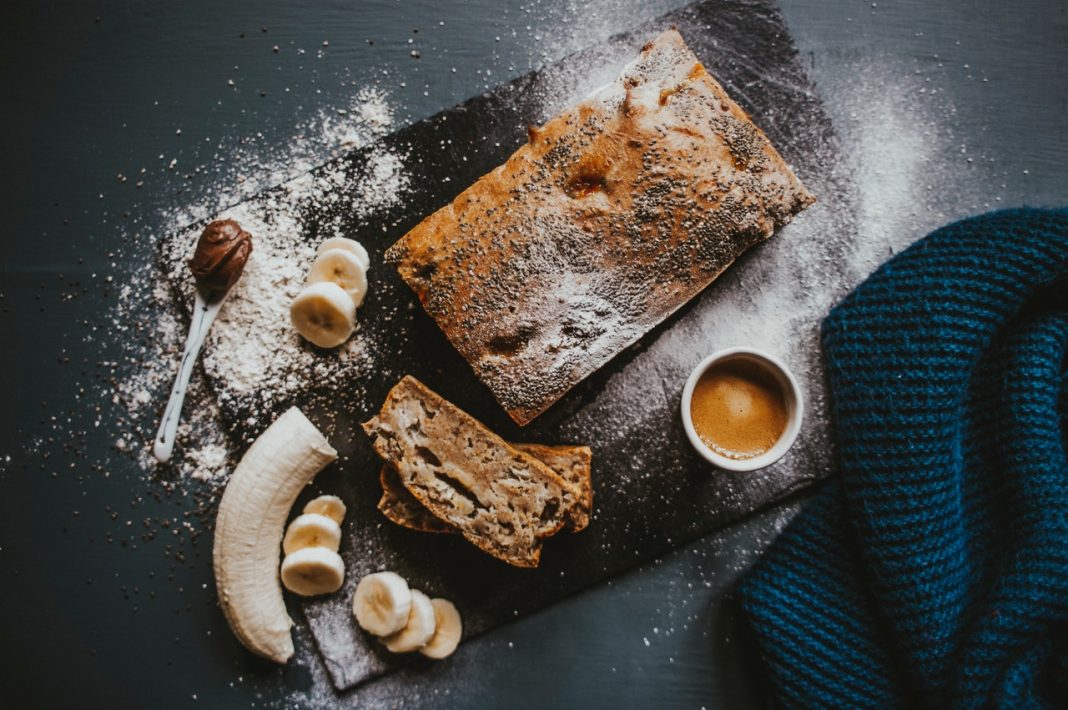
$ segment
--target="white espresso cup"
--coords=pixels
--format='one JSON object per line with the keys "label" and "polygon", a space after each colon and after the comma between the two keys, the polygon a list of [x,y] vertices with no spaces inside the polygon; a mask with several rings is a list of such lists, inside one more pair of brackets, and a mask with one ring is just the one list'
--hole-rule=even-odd
{"label": "white espresso cup", "polygon": [[[790,371],[778,358],[758,350],[744,347],[735,347],[718,351],[702,360],[693,370],[686,381],[681,400],[681,414],[684,428],[691,444],[700,455],[718,468],[730,471],[745,472],[767,467],[782,458],[795,441],[801,426],[803,411],[803,399],[799,385]],[[787,409],[786,426],[776,442],[769,450],[755,457],[741,459],[728,457],[718,453],[705,444],[696,431],[692,419],[691,407],[694,388],[703,374],[716,364],[735,359],[741,359],[758,365],[776,380],[783,392]]]}

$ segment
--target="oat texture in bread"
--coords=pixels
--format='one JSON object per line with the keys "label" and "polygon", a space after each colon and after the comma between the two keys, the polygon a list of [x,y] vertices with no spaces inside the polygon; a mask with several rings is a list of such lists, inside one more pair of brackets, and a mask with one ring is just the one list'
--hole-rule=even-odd
{"label": "oat texture in bread", "polygon": [[404,487],[434,515],[457,529],[467,540],[489,554],[518,567],[537,567],[543,540],[563,528],[568,499],[580,498],[580,492],[544,463],[506,443],[478,421],[433,392],[409,375],[391,389],[378,415],[362,425],[377,453],[395,468]]}
{"label": "oat texture in bread", "polygon": [[536,444],[532,443],[512,443],[514,447],[542,461],[573,486],[578,495],[565,497],[564,528],[576,533],[588,527],[593,504],[592,465],[592,450],[586,446]]}
{"label": "oat texture in bread", "polygon": [[383,493],[377,508],[391,521],[400,526],[421,532],[438,533],[459,533],[456,528],[437,517],[421,504],[418,499],[405,488],[395,467],[386,462],[381,468],[379,478]]}
{"label": "oat texture in bread", "polygon": [[[513,443],[514,447],[531,455],[550,466],[553,470],[577,489],[578,495],[564,505],[564,528],[572,532],[578,532],[588,527],[593,499],[591,472],[592,451],[586,446],[559,446]],[[436,517],[415,498],[403,485],[396,470],[389,464],[384,464],[380,472],[380,483],[384,491],[377,507],[389,520],[404,527],[421,532],[448,533],[459,533],[455,528]]]}
{"label": "oat texture in bread", "polygon": [[402,237],[385,253],[431,316],[516,423],[528,423],[577,384],[705,288],[745,250],[766,239],[814,200],[761,131],[707,71],[673,29],[652,40],[616,80],[529,133],[529,140],[508,159]]}

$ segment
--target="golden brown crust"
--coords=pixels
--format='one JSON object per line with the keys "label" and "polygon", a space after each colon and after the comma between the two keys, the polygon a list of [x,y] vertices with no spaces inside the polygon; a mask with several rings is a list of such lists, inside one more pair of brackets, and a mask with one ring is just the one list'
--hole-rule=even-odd
{"label": "golden brown crust", "polygon": [[704,69],[674,30],[653,40],[615,82],[531,132],[529,143],[399,240],[386,254],[446,335],[517,423],[526,424],[582,380],[706,287],[745,250],[768,237],[814,200],[761,132]]}
{"label": "golden brown crust", "polygon": [[[534,456],[548,465],[562,477],[578,489],[579,494],[564,511],[565,527],[572,532],[579,532],[588,526],[593,497],[591,474],[591,450],[584,446],[556,446],[517,443],[513,446]],[[391,521],[403,527],[421,532],[438,533],[459,533],[454,527],[436,517],[426,508],[405,488],[396,471],[390,464],[384,464],[380,472],[380,484],[384,492],[377,507]]]}

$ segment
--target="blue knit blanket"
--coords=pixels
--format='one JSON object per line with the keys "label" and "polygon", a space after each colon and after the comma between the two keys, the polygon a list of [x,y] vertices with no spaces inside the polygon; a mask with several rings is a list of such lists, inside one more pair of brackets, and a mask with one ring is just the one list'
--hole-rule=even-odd
{"label": "blue knit blanket", "polygon": [[787,707],[1068,707],[1068,252],[1068,210],[1015,209],[991,213],[942,227],[892,259],[832,310],[822,325],[822,339],[832,396],[839,473],[822,488],[740,584],[742,603],[754,629],[778,700]]}

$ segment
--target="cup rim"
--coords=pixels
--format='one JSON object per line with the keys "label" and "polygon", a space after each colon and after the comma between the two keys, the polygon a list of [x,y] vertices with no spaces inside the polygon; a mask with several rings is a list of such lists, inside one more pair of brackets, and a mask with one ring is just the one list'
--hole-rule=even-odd
{"label": "cup rim", "polygon": [[[707,356],[692,370],[684,386],[680,406],[683,425],[691,445],[706,460],[718,468],[735,472],[748,472],[767,467],[781,459],[795,442],[801,428],[804,406],[801,390],[793,374],[779,358],[758,349],[742,346],[721,349]],[[747,356],[761,362],[777,377],[784,388],[790,413],[787,426],[773,447],[759,456],[747,459],[732,459],[715,452],[702,441],[696,431],[692,422],[691,407],[693,391],[698,380],[712,365],[734,356]]]}

